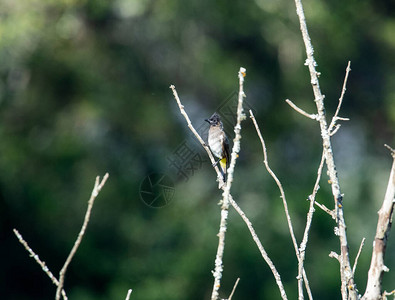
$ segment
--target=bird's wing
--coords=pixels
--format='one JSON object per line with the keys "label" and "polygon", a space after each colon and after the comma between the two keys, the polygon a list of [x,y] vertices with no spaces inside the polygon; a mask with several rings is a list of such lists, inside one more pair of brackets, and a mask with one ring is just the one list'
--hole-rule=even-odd
{"label": "bird's wing", "polygon": [[222,144],[222,152],[225,159],[226,157],[226,170],[229,166],[230,162],[229,142],[226,136],[224,134],[224,140]]}

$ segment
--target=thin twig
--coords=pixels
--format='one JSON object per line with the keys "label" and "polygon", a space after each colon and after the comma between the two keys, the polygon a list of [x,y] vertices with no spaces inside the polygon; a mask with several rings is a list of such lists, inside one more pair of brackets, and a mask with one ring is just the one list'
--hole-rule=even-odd
{"label": "thin twig", "polygon": [[60,298],[61,291],[63,288],[65,276],[68,267],[80,244],[84,235],[90,218],[91,212],[94,202],[100,191],[106,182],[110,174],[106,173],[103,178],[101,182],[99,176],[96,177],[95,184],[91,194],[91,196],[88,202],[88,206],[82,227],[75,242],[73,247],[62,268],[59,274],[59,284],[57,288],[56,295],[56,300],[59,300]]}
{"label": "thin twig", "polygon": [[305,64],[309,69],[311,79],[311,83],[314,94],[318,115],[318,120],[320,124],[326,163],[331,183],[333,198],[334,196],[336,221],[338,227],[341,255],[340,264],[341,286],[341,292],[343,300],[350,298],[352,300],[356,300],[358,297],[350,263],[345,221],[342,203],[343,197],[341,191],[335,163],[333,155],[333,150],[331,145],[330,132],[326,120],[324,101],[324,96],[321,92],[318,77],[319,74],[316,70],[317,63],[314,58],[314,53],[307,27],[305,17],[301,0],[295,0],[296,10],[300,24],[300,28],[305,46],[307,58]]}
{"label": "thin twig", "polygon": [[294,232],[292,223],[288,208],[284,190],[280,181],[270,167],[268,161],[266,146],[260,130],[257,122],[253,114],[252,110],[249,110],[250,114],[250,117],[252,120],[256,129],[257,133],[262,145],[262,147],[264,158],[264,164],[267,170],[272,177],[275,181],[277,185],[280,192],[287,220],[289,230],[293,244],[295,249],[295,253],[298,260],[300,259],[298,246]]}
{"label": "thin twig", "polygon": [[262,145],[263,153],[264,157],[264,161],[263,161],[267,170],[272,177],[275,181],[277,185],[280,192],[284,207],[288,225],[291,237],[295,250],[295,252],[298,259],[299,257],[299,253],[298,246],[294,232],[291,219],[289,212],[287,203],[284,190],[280,181],[275,174],[271,169],[268,163],[267,152],[265,143],[260,130],[257,122],[253,114],[252,110],[249,110],[250,114],[250,118],[251,118],[255,126],[257,133]]}
{"label": "thin twig", "polygon": [[393,149],[393,148],[386,144],[384,144],[385,147],[391,151],[391,156],[394,157],[395,155],[395,149]]}
{"label": "thin twig", "polygon": [[313,120],[317,120],[317,117],[319,117],[315,114],[310,114],[306,112],[302,109],[300,108],[290,100],[289,99],[285,99],[286,103],[288,104],[295,110],[299,113]]}
{"label": "thin twig", "polygon": [[240,280],[240,278],[237,278],[237,279],[234,285],[230,295],[227,300],[231,300],[238,284]]}
{"label": "thin twig", "polygon": [[[303,299],[303,295],[302,286],[304,266],[305,254],[309,233],[311,227],[314,211],[315,198],[317,193],[319,189],[319,183],[321,178],[323,166],[324,165],[325,157],[324,153],[322,153],[321,161],[318,168],[316,181],[312,193],[309,197],[310,201],[309,212],[308,210],[306,225],[302,241],[300,246],[299,251],[300,258],[298,264],[298,277],[299,299]],[[311,291],[309,296],[311,300],[312,297]],[[311,289],[307,289],[308,291]]]}
{"label": "thin twig", "polygon": [[[29,253],[31,258],[32,256],[36,262],[40,265],[42,269],[48,276],[54,285],[59,286],[59,282],[46,265],[44,261],[40,260],[39,256],[34,252],[28,244],[23,238],[21,234],[15,229],[13,229],[14,234],[15,234],[19,241]],[[63,299],[66,300],[68,299],[64,290],[62,288],[61,292]]]}
{"label": "thin twig", "polygon": [[329,209],[324,205],[319,203],[320,202],[315,201],[315,205],[319,207],[322,210],[332,217],[334,219],[336,219],[336,216],[334,215],[334,211],[333,211]]}
{"label": "thin twig", "polygon": [[353,271],[353,275],[355,275],[355,271],[357,266],[358,260],[360,255],[366,239],[364,238],[366,237],[364,237],[361,242],[358,252],[355,259],[352,271]]}
{"label": "thin twig", "polygon": [[[395,298],[395,289],[390,292],[385,291],[383,292],[383,296],[387,296],[394,295]],[[382,298],[385,299],[387,298]]]}
{"label": "thin twig", "polygon": [[243,112],[243,100],[245,96],[243,86],[246,69],[241,67],[238,74],[239,82],[239,91],[237,113],[237,121],[234,128],[235,136],[233,143],[230,165],[227,171],[227,180],[224,189],[221,210],[221,217],[219,233],[218,232],[219,242],[215,262],[215,268],[213,273],[214,281],[211,299],[214,300],[218,299],[223,269],[223,257],[225,245],[225,234],[227,229],[226,224],[228,215],[229,201],[230,190],[233,180],[233,175],[237,157],[240,150],[241,130],[241,121],[245,118]]}
{"label": "thin twig", "polygon": [[131,292],[132,294],[132,289],[129,289],[126,297],[125,300],[129,300],[130,298]]}
{"label": "thin twig", "polygon": [[[350,64],[351,66],[351,61],[348,61],[348,66],[347,64],[345,76],[342,89],[341,96],[340,96],[338,105],[335,113],[328,128],[329,132],[331,132],[331,136],[332,135],[336,132],[333,132],[333,129],[336,124],[336,121],[339,120],[347,121],[349,120],[348,118],[344,118],[338,117],[345,93],[346,91],[346,87],[348,79],[349,73],[351,71]],[[336,131],[339,129],[335,129]],[[338,128],[341,126],[337,127]]]}

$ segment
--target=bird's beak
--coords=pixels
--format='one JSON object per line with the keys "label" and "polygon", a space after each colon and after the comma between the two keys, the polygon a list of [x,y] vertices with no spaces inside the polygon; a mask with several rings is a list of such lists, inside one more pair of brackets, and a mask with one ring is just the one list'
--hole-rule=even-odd
{"label": "bird's beak", "polygon": [[206,122],[210,123],[209,119],[205,119]]}

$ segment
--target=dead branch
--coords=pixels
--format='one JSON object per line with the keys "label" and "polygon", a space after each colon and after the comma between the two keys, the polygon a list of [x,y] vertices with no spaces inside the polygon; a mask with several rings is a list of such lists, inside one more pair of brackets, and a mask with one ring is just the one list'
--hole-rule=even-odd
{"label": "dead branch", "polygon": [[392,150],[393,162],[385,196],[383,203],[378,213],[378,220],[375,238],[373,245],[373,250],[370,268],[368,274],[368,279],[365,293],[362,299],[367,300],[381,299],[382,279],[384,272],[389,270],[384,264],[384,260],[389,232],[391,228],[395,202],[395,151],[391,148]]}
{"label": "dead branch", "polygon": [[229,167],[227,171],[227,181],[224,188],[223,192],[223,196],[221,210],[221,218],[219,234],[219,241],[215,263],[215,269],[213,273],[214,277],[214,283],[211,298],[212,300],[216,300],[219,296],[219,290],[222,276],[223,266],[223,256],[225,244],[226,221],[228,216],[230,190],[233,180],[233,175],[237,157],[240,150],[241,130],[241,122],[244,118],[243,109],[243,100],[245,96],[243,86],[246,69],[241,67],[238,74],[239,82],[239,91],[237,111],[237,120],[236,124],[234,128],[235,136],[232,149],[231,160]]}
{"label": "dead branch", "polygon": [[40,260],[39,258],[29,246],[20,233],[14,228],[14,232],[20,242],[35,260],[41,267],[43,271],[47,274],[53,283],[57,286],[56,295],[56,300],[60,300],[61,294],[64,300],[68,299],[65,292],[63,288],[66,271],[81,242],[87,227],[90,218],[91,212],[94,202],[100,191],[109,177],[107,172],[100,183],[98,175],[96,178],[95,185],[92,191],[91,196],[88,202],[88,207],[85,216],[83,224],[79,234],[69,255],[66,260],[64,265],[61,270],[59,274],[59,280],[55,278],[55,277],[45,264],[45,262]]}
{"label": "dead branch", "polygon": [[334,197],[336,222],[338,226],[341,256],[339,260],[340,261],[341,291],[343,300],[349,299],[354,300],[358,298],[353,276],[349,257],[349,253],[344,215],[342,206],[343,196],[341,192],[332,149],[331,140],[331,134],[326,119],[324,100],[324,96],[321,92],[318,78],[319,74],[316,69],[317,64],[314,58],[314,51],[308,31],[302,4],[301,0],[295,0],[296,10],[300,24],[300,28],[305,46],[307,58],[305,64],[309,69],[311,79],[311,83],[314,94],[318,115],[318,120],[320,124],[321,134],[323,141],[323,147],[325,155],[325,159],[331,184],[333,197]]}
{"label": "dead branch", "polygon": [[85,216],[83,224],[79,234],[69,255],[66,260],[64,265],[61,270],[59,274],[59,284],[57,288],[56,295],[56,300],[59,300],[61,291],[63,288],[65,276],[67,269],[81,242],[90,219],[91,212],[94,202],[100,191],[106,182],[109,176],[107,172],[100,183],[100,180],[99,176],[96,177],[95,184],[91,194],[91,196],[88,202],[88,207]]}

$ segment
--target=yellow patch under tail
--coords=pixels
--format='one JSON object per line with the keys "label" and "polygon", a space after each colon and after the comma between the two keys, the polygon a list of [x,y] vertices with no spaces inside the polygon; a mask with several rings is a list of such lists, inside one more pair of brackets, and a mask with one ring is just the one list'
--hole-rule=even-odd
{"label": "yellow patch under tail", "polygon": [[221,167],[224,178],[224,181],[226,181],[227,165],[227,160],[228,159],[224,158],[220,160],[220,167]]}

